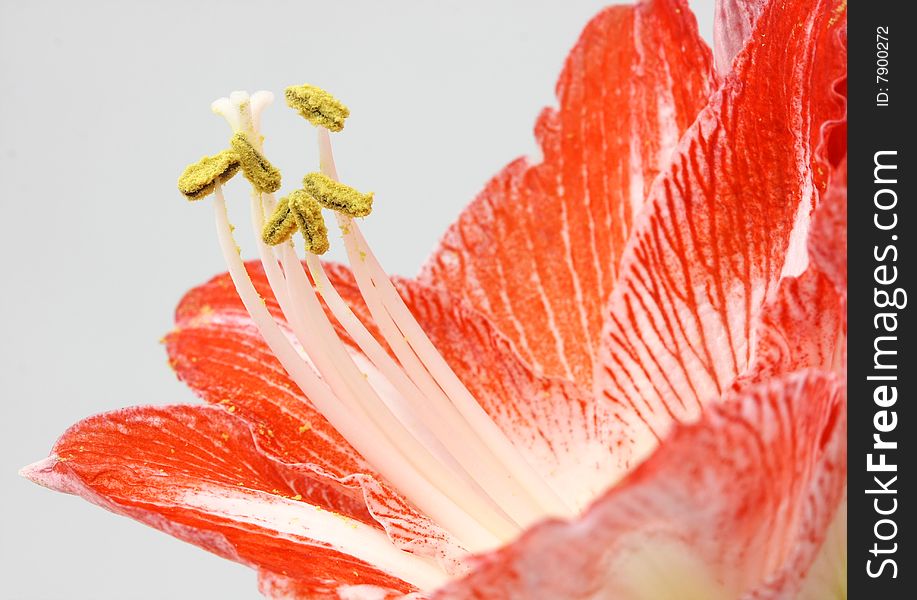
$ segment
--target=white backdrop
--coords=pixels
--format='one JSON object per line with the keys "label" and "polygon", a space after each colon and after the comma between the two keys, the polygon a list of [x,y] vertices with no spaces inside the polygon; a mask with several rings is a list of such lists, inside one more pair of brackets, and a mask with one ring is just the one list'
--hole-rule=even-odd
{"label": "white backdrop", "polygon": [[[534,152],[532,128],[540,108],[553,102],[554,84],[566,53],[589,18],[608,2],[597,0],[554,2],[289,1],[91,2],[0,0],[0,282],[0,400],[0,480],[3,508],[0,514],[0,599],[257,598],[254,573],[80,500],[44,490],[15,476],[21,466],[44,457],[61,431],[84,416],[126,405],[196,402],[168,369],[159,339],[171,326],[171,311],[185,290],[222,270],[208,205],[188,205],[175,190],[175,181],[185,164],[219,148],[229,131],[209,110],[210,101],[235,89],[280,91],[288,84],[311,82],[327,88],[347,102],[353,112],[344,133],[334,137],[341,175],[355,187],[377,191],[376,209],[364,228],[380,259],[393,273],[414,274],[447,226],[490,176],[515,157]],[[264,116],[268,155],[286,173],[314,169],[316,157],[309,129],[280,102]],[[713,0],[697,0],[701,30],[710,39]],[[398,113],[407,105],[413,110],[409,120]],[[491,90],[489,97],[468,91]]]}

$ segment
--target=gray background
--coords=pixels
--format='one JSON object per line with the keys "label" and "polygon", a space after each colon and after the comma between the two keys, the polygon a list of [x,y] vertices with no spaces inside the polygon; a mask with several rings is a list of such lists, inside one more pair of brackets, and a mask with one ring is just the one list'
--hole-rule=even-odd
{"label": "gray background", "polygon": [[[170,328],[172,309],[185,290],[224,269],[214,237],[210,204],[188,205],[175,191],[175,180],[185,164],[218,149],[228,137],[227,125],[209,112],[210,101],[235,89],[281,91],[288,84],[308,82],[326,87],[350,104],[353,116],[335,142],[341,175],[355,187],[377,191],[376,210],[364,227],[377,254],[392,273],[414,274],[447,226],[488,178],[514,157],[535,151],[531,127],[541,107],[553,103],[554,82],[566,53],[589,18],[608,2],[589,0],[557,2],[248,2],[230,1],[135,3],[0,0],[0,249],[2,259],[0,379],[0,480],[3,508],[0,512],[0,598],[256,598],[254,572],[78,500],[43,490],[15,476],[21,466],[44,457],[61,431],[86,415],[129,405],[196,401],[167,368],[159,337]],[[287,174],[315,168],[314,144],[306,125],[280,103],[269,108],[264,120],[268,155]],[[705,37],[710,38],[713,0],[693,1]]]}

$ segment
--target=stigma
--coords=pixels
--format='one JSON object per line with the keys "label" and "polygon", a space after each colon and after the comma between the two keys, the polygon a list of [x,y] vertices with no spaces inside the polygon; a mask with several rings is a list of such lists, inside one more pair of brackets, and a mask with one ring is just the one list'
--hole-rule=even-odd
{"label": "stigma", "polygon": [[[287,87],[285,99],[316,131],[321,169],[302,176],[302,186],[276,201],[273,194],[281,188],[281,174],[267,159],[259,126],[261,110],[274,98],[271,94],[237,92],[213,102],[212,109],[226,119],[233,131],[229,149],[189,167],[180,181],[181,192],[193,200],[213,194],[218,240],[235,289],[269,348],[306,397],[391,486],[453,536],[469,552],[487,551],[514,539],[524,528],[547,517],[570,517],[573,513],[560,494],[531,467],[456,375],[412,315],[372,251],[355,218],[370,215],[374,194],[360,192],[338,180],[329,131],[341,131],[350,110],[325,90],[307,85]],[[278,320],[269,312],[246,271],[227,215],[224,183],[240,169],[250,184],[251,223],[265,275],[285,319]],[[339,230],[352,272],[373,322],[366,323],[356,316],[332,284],[319,257],[329,247],[325,210]],[[347,333],[359,349],[360,358],[339,336],[334,322]],[[302,237],[302,256],[297,248],[296,238]]]}

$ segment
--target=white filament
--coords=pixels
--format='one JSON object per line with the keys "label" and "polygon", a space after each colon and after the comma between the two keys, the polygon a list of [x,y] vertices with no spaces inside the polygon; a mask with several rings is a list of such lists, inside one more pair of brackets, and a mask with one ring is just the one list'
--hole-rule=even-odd
{"label": "white filament", "polygon": [[388,439],[379,435],[364,414],[353,412],[343,405],[302,359],[273,319],[251,281],[239,254],[228,218],[222,189],[218,186],[215,191],[215,209],[218,240],[232,280],[245,307],[271,350],[296,384],[339,433],[390,482],[421,509],[473,551],[492,548],[499,540],[407,464]]}
{"label": "white filament", "polygon": [[[473,397],[420,327],[370,249],[356,223],[346,215],[337,215],[354,276],[376,327],[393,353],[394,359],[353,312],[334,287],[317,256],[306,252],[307,274],[291,242],[271,248],[259,240],[262,226],[276,204],[272,194],[252,193],[251,218],[265,275],[294,337],[308,357],[301,355],[270,313],[250,280],[233,237],[222,188],[216,187],[216,222],[220,246],[239,296],[268,345],[293,380],[339,433],[398,491],[474,553],[490,549],[515,537],[522,529],[550,515],[571,516],[573,511],[530,465]],[[260,151],[260,112],[274,97],[268,93],[234,93],[213,103],[213,111],[225,117],[234,131],[244,131]],[[326,315],[322,301],[364,355],[377,383],[372,383],[356,363]],[[337,178],[327,129],[318,128],[321,169],[328,177]]]}

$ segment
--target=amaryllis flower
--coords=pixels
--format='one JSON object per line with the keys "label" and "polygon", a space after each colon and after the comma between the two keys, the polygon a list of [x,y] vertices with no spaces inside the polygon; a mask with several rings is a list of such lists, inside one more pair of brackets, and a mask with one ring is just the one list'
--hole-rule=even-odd
{"label": "amaryllis flower", "polygon": [[[375,199],[338,181],[329,139],[346,125],[347,108],[323,89],[294,85],[285,99],[317,129],[322,164],[284,177],[289,191],[275,200],[281,181],[264,148],[258,117],[272,95],[236,93],[213,104],[233,128],[232,138],[185,172],[179,186],[188,197],[216,207],[217,234],[230,271],[188,292],[176,311],[176,327],[165,339],[172,368],[209,405],[130,408],[89,418],[65,432],[48,458],[23,470],[35,483],[73,494],[258,570],[261,592],[274,598],[614,598],[619,599],[846,598],[846,397],[844,388],[846,275],[846,2],[831,0],[722,0],[718,6],[715,53],[707,49],[683,0],[649,0],[605,10],[589,23],[566,62],[557,86],[558,108],[543,111],[535,128],[543,157],[515,160],[491,180],[448,231],[416,280],[388,277],[353,219],[366,215]],[[242,178],[226,186],[237,170],[249,180],[252,224],[258,236],[259,260],[242,263],[225,203],[242,201]],[[350,268],[319,261],[330,240],[346,247]],[[333,217],[342,237],[329,236],[325,219]],[[290,240],[304,238],[304,261]]]}

